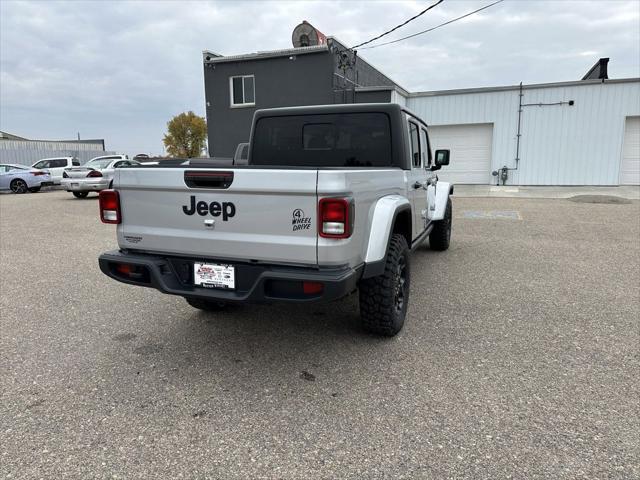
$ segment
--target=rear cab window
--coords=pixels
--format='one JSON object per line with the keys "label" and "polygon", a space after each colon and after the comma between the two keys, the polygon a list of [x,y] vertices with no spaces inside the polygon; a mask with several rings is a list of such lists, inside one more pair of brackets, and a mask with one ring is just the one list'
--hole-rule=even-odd
{"label": "rear cab window", "polygon": [[328,167],[388,167],[393,166],[390,119],[386,113],[368,112],[364,113],[346,113],[265,117],[258,119],[254,131],[250,165],[275,166]]}

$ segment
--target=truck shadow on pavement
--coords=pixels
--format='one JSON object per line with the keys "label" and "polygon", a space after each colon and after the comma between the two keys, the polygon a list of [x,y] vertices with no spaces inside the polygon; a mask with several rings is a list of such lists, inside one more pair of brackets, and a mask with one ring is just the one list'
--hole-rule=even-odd
{"label": "truck shadow on pavement", "polygon": [[[257,305],[232,307],[223,312],[200,312],[188,306],[180,308],[181,318],[172,318],[169,328],[158,329],[142,342],[134,335],[114,337],[115,343],[129,351],[125,355],[138,372],[160,377],[169,382],[187,383],[195,387],[212,382],[229,390],[250,390],[267,381],[273,386],[285,386],[287,390],[294,384],[300,386],[308,382],[327,381],[339,377],[343,389],[350,382],[344,380],[359,375],[369,369],[376,370],[387,355],[394,355],[394,339],[380,338],[363,333],[359,324],[357,295],[351,295],[342,300],[325,304],[305,305],[295,304]],[[370,361],[374,355],[376,362]]]}

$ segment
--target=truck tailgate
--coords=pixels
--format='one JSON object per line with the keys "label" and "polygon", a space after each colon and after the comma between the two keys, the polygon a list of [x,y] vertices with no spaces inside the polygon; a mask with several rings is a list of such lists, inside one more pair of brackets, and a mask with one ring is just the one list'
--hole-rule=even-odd
{"label": "truck tailgate", "polygon": [[[316,238],[317,170],[168,168],[126,168],[118,171],[113,187],[119,191],[122,213],[122,223],[118,229],[119,247],[153,252],[173,253],[205,259],[237,259],[294,264],[317,264]],[[232,179],[230,185],[216,185],[215,179]],[[207,177],[213,178],[213,182],[207,182]]]}

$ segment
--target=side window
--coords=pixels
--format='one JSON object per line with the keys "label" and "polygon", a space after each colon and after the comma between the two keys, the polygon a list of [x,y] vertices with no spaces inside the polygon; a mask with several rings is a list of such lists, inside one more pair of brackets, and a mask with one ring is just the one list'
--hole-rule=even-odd
{"label": "side window", "polygon": [[77,158],[73,158],[72,161],[72,166],[80,166],[80,162]]}
{"label": "side window", "polygon": [[116,162],[113,166],[113,168],[119,168],[123,166],[128,162],[125,161],[118,161],[120,162]]}
{"label": "side window", "polygon": [[409,122],[409,129],[411,148],[411,153],[412,163],[413,167],[420,167],[421,165],[420,151],[419,130],[417,125],[413,122]]}
{"label": "side window", "polygon": [[422,160],[424,166],[431,166],[432,162],[432,154],[429,140],[428,133],[423,127],[420,132],[420,140],[422,148]]}
{"label": "side window", "polygon": [[50,168],[53,168],[66,167],[67,162],[66,159],[55,159],[50,162]]}
{"label": "side window", "polygon": [[7,171],[7,167],[3,165],[0,165],[0,173],[5,173]]}
{"label": "side window", "polygon": [[242,76],[230,77],[230,94],[231,106],[255,105],[255,79],[253,75],[246,76]]}
{"label": "side window", "polygon": [[42,161],[36,163],[33,167],[34,168],[43,169],[50,168],[50,162],[46,160],[42,160]]}

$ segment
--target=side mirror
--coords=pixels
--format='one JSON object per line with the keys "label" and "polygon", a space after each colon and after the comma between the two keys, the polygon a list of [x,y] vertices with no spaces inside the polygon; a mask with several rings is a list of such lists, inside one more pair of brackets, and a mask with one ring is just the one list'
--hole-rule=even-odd
{"label": "side mirror", "polygon": [[439,167],[449,165],[450,159],[450,150],[446,150],[442,149],[444,150],[436,150],[435,155],[435,165]]}

